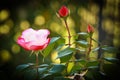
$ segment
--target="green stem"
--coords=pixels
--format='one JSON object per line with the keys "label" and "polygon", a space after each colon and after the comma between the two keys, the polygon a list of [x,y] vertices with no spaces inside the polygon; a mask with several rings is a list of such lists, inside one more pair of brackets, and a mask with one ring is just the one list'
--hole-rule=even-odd
{"label": "green stem", "polygon": [[42,51],[40,51],[40,52],[43,57],[42,61],[44,64],[44,56]]}
{"label": "green stem", "polygon": [[[68,44],[67,44],[69,48],[71,45],[71,36],[70,32],[66,19],[64,19],[65,24],[68,34]],[[70,61],[66,62],[66,66],[68,67],[69,62]],[[68,74],[67,67],[66,69],[66,73]]]}
{"label": "green stem", "polygon": [[37,75],[36,80],[38,80],[39,75],[38,68],[39,62],[38,57],[38,53],[36,53],[36,67]]}
{"label": "green stem", "polygon": [[89,56],[91,51],[92,43],[92,36],[90,36],[90,42],[89,40],[90,44],[89,42],[90,46],[88,49],[88,51],[86,55],[86,59],[89,60]]}
{"label": "green stem", "polygon": [[71,36],[70,32],[66,19],[64,19],[64,20],[66,27],[68,34],[68,44],[70,48],[71,45]]}

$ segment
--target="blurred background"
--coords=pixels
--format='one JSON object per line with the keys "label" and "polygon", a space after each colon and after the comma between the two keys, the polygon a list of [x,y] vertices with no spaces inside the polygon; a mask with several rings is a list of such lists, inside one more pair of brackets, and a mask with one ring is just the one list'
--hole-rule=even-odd
{"label": "blurred background", "polygon": [[[86,31],[87,25],[90,24],[95,27],[95,31],[94,38],[98,40],[104,44],[116,47],[120,50],[120,0],[0,0],[0,80],[3,80],[14,79],[14,73],[17,65],[26,63],[31,62],[35,62],[35,56],[29,56],[30,52],[31,51],[26,51],[19,46],[16,42],[16,41],[18,37],[24,29],[31,28],[37,29],[46,28],[50,30],[51,32],[50,37],[59,36],[59,35],[66,36],[67,34],[66,29],[65,31],[64,23],[57,17],[56,13],[58,10],[62,5],[66,5],[70,10],[70,16],[69,16],[67,21],[71,31],[72,35],[74,35],[79,32],[84,31]],[[110,78],[110,79],[119,78],[118,74],[120,74],[119,63],[111,65],[110,66],[106,68],[106,72]],[[116,57],[120,60],[120,52],[116,53],[118,54],[109,54],[105,56],[112,56]],[[50,54],[49,56],[51,60],[51,62],[54,62],[54,57],[55,55]],[[49,63],[50,60],[45,60]],[[96,45],[97,46],[98,45],[94,43],[94,45]]]}

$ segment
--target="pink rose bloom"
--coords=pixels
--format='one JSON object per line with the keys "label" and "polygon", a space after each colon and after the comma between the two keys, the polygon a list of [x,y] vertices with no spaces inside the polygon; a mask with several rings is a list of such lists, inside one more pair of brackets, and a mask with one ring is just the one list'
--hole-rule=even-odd
{"label": "pink rose bloom", "polygon": [[94,32],[94,28],[90,25],[88,25],[87,30],[88,33],[93,33]]}
{"label": "pink rose bloom", "polygon": [[18,38],[17,43],[22,47],[27,50],[34,50],[34,51],[38,50],[42,50],[46,48],[50,41],[50,38],[47,38],[50,33],[47,29],[33,30],[35,29],[30,28],[22,32],[22,35]]}
{"label": "pink rose bloom", "polygon": [[69,12],[68,8],[65,6],[63,6],[59,9],[58,14],[61,16],[59,17],[64,17],[68,16]]}

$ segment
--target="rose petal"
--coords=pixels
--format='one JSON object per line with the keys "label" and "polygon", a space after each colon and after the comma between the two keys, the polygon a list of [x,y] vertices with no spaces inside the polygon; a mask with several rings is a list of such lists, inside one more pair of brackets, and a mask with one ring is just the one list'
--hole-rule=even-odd
{"label": "rose petal", "polygon": [[[26,42],[25,41],[24,38],[19,37],[17,41],[17,42],[20,46],[22,46],[24,49],[29,50],[29,48],[28,45],[26,46]],[[28,43],[27,44],[28,44]]]}
{"label": "rose petal", "polygon": [[27,50],[41,50],[45,48],[45,46],[46,48],[49,42],[50,42],[50,38],[47,38],[50,33],[47,29],[35,30],[34,30],[31,28],[28,29],[24,31],[23,32],[21,36],[21,37],[18,38],[17,43],[21,46]]}
{"label": "rose petal", "polygon": [[61,17],[66,17],[69,13],[69,11],[67,7],[66,6],[62,6],[59,10],[58,12]]}
{"label": "rose petal", "polygon": [[36,39],[35,34],[35,30],[34,30],[31,28],[28,29],[22,32],[22,36],[21,37],[25,39],[26,42],[28,42]]}
{"label": "rose petal", "polygon": [[42,45],[32,45],[30,46],[30,50],[42,50],[46,48],[50,41],[50,38],[48,38],[46,42],[47,43],[45,43]]}

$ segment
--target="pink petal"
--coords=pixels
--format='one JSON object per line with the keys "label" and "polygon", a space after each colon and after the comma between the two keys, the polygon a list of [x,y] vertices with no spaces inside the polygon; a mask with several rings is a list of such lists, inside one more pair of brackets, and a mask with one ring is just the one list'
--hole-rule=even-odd
{"label": "pink petal", "polygon": [[30,46],[30,50],[42,50],[46,48],[50,41],[50,38],[48,38],[45,44],[41,45],[34,45]]}
{"label": "pink petal", "polygon": [[28,29],[22,32],[22,36],[21,37],[25,39],[26,42],[32,41],[32,40],[36,39],[35,34],[36,31],[31,28]]}
{"label": "pink petal", "polygon": [[28,29],[24,31],[23,30],[22,36],[18,38],[17,43],[25,49],[28,50],[41,50],[45,48],[46,48],[50,41],[50,38],[47,39],[47,38],[50,33],[47,29],[35,30],[34,30],[31,28]]}
{"label": "pink petal", "polygon": [[26,42],[25,41],[23,38],[19,37],[17,41],[18,44],[22,47],[27,50],[29,50],[28,46],[26,46]]}

